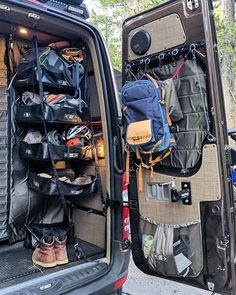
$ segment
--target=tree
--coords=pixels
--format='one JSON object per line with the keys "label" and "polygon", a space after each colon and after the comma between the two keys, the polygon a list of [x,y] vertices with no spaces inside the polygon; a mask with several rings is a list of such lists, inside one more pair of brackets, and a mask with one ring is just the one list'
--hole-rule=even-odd
{"label": "tree", "polygon": [[226,111],[228,125],[231,129],[236,127],[236,93],[235,91],[236,87],[235,74],[236,60],[235,56],[236,50],[236,37],[235,39],[236,34],[235,13],[235,0],[222,0],[222,49],[221,56],[222,78],[223,82]]}
{"label": "tree", "polygon": [[129,17],[150,8],[156,6],[161,3],[165,2],[165,0],[135,0],[131,1],[123,0],[97,0],[93,2],[95,2],[96,8],[96,12],[93,8],[91,15],[91,21],[97,25],[102,31],[104,35],[110,54],[113,65],[116,70],[121,70],[122,52],[122,25],[124,20]]}

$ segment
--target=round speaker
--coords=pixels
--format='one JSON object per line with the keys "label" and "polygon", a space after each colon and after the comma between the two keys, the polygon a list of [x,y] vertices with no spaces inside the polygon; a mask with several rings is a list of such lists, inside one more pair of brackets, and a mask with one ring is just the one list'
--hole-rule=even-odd
{"label": "round speaker", "polygon": [[131,48],[133,52],[137,55],[142,55],[146,53],[149,49],[151,44],[151,37],[149,33],[144,30],[140,30],[135,33],[134,34],[131,39]]}

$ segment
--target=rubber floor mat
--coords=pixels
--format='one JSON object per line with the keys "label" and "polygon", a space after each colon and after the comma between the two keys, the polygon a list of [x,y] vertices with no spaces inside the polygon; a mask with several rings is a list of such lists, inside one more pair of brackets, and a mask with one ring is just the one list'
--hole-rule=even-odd
{"label": "rubber floor mat", "polygon": [[[32,256],[33,250],[22,247],[23,248],[18,248],[12,249],[9,245],[9,251],[8,249],[0,254],[0,284],[39,272],[45,269],[39,268],[32,263]],[[85,255],[85,259],[90,259],[88,258],[94,256],[105,253],[103,249],[92,244],[81,240],[75,241],[80,245]],[[69,263],[77,261],[77,258],[75,252],[74,245],[67,245],[67,250],[69,261]],[[66,265],[59,267],[54,268],[49,270],[54,270],[56,271],[69,266],[67,263]]]}

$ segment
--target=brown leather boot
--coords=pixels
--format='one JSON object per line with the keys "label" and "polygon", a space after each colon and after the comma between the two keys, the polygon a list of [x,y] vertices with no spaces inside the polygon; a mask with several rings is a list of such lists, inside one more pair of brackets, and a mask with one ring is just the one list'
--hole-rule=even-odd
{"label": "brown leather boot", "polygon": [[50,237],[43,238],[42,241],[41,239],[38,246],[34,251],[32,256],[32,260],[34,264],[41,266],[45,268],[55,267],[57,265],[55,252],[54,249],[55,238],[50,236]]}
{"label": "brown leather boot", "polygon": [[66,242],[67,238],[66,236],[64,237],[56,237],[55,239],[54,250],[55,248],[56,261],[57,265],[61,265],[66,264],[68,263],[68,259],[66,247]]}

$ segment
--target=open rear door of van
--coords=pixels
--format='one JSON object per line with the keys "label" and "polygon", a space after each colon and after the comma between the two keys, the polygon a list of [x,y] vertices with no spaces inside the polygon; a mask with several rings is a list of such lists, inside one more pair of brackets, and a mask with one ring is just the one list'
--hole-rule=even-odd
{"label": "open rear door of van", "polygon": [[[130,163],[130,173],[129,196],[133,258],[136,264],[144,273],[176,281],[223,294],[236,294],[234,261],[235,251],[234,199],[231,178],[230,162],[225,111],[220,72],[212,0],[175,0],[125,20],[123,27],[123,84],[145,78],[147,73],[157,80],[161,80],[166,90],[166,103],[173,125],[171,130],[177,142],[170,155],[155,166],[153,172],[144,168],[139,174],[140,164],[135,154],[131,152]],[[140,174],[144,188],[140,188]]]}

